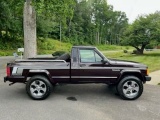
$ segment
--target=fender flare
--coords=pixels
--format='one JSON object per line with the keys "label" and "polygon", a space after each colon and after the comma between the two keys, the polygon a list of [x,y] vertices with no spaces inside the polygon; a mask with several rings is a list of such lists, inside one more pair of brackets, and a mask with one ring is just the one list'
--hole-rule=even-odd
{"label": "fender flare", "polygon": [[29,74],[45,74],[49,80],[50,81],[52,81],[52,77],[49,71],[48,70],[36,69],[32,69],[30,70],[29,71],[27,76],[28,78]]}
{"label": "fender flare", "polygon": [[140,80],[144,81],[144,77],[142,75],[140,70],[122,70],[120,73],[119,77],[118,78],[118,83],[120,81],[124,74],[129,73],[135,73],[139,75],[141,76],[139,77],[143,78]]}

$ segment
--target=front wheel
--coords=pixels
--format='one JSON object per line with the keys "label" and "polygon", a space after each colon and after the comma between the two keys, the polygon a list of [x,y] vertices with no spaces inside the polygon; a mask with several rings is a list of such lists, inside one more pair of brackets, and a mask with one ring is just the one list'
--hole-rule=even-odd
{"label": "front wheel", "polygon": [[42,76],[33,76],[35,77],[31,77],[29,81],[27,82],[26,86],[26,90],[29,96],[33,99],[38,100],[42,100],[48,97],[52,91],[53,86],[51,84],[46,77]]}
{"label": "front wheel", "polygon": [[132,76],[127,76],[125,77],[121,80],[117,86],[117,90],[121,98],[128,100],[132,100],[136,99],[140,97],[143,91],[143,86],[142,82],[138,77]]}

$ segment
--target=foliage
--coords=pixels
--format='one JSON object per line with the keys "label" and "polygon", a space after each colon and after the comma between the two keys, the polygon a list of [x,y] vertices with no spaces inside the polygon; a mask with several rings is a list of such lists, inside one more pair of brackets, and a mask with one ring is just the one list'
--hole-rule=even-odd
{"label": "foliage", "polygon": [[146,45],[146,47],[144,48],[149,49],[154,49],[157,45],[158,47],[159,42],[155,40],[154,40],[149,43],[151,44]]}
{"label": "foliage", "polygon": [[38,40],[38,49],[42,50],[46,50],[59,51],[63,50],[64,51],[70,51],[70,50],[72,46],[72,44],[68,43],[63,43],[56,40],[50,39],[42,39]]}
{"label": "foliage", "polygon": [[[20,40],[10,41],[6,42],[0,41],[0,50],[15,50],[15,49],[23,47],[23,41],[19,39]],[[14,43],[14,44],[13,45],[13,43]]]}
{"label": "foliage", "polygon": [[100,0],[92,0],[84,1],[86,0],[83,1],[78,3],[78,1],[76,4],[74,13],[73,18],[69,27],[70,32],[69,30],[67,33],[67,34],[70,39],[72,43],[77,44],[87,44],[85,43],[94,44],[115,44],[119,43],[119,36],[125,27],[127,26],[128,20],[126,17],[125,13],[118,11],[113,11],[113,7],[107,4],[108,3],[104,0],[98,1]]}
{"label": "foliage", "polygon": [[[31,4],[35,7],[37,14],[37,37],[39,38],[43,37],[44,38],[60,39],[60,35],[63,42],[69,42],[75,45],[85,45],[90,44],[94,45],[105,44],[118,44],[121,35],[128,24],[128,20],[124,12],[118,11],[114,11],[112,6],[108,5],[107,0],[83,0],[79,1],[73,0],[32,0]],[[0,3],[0,43],[4,43],[8,44],[9,42],[13,43],[17,43],[17,40],[23,40],[23,11],[24,1],[12,0],[1,0]],[[44,49],[48,48],[52,50],[53,46],[49,47],[45,43]],[[9,45],[8,47],[3,47],[3,49],[8,49]],[[60,30],[60,25],[61,27],[61,33]],[[0,45],[0,50],[2,47]]]}
{"label": "foliage", "polygon": [[22,28],[22,22],[23,18],[22,16],[23,8],[23,2],[16,0],[1,0],[0,3],[0,19],[1,17],[0,22],[0,42],[6,43],[11,41],[13,42],[15,40],[19,39],[20,36],[21,38],[23,34],[22,31],[23,31]]}
{"label": "foliage", "polygon": [[123,46],[124,44],[126,45],[130,45],[136,48],[139,53],[142,54],[143,54],[144,48],[152,42],[150,41],[160,41],[160,38],[158,34],[160,34],[160,12],[156,12],[153,14],[146,15],[144,16],[140,16],[139,19],[135,20],[134,23],[129,26],[128,27],[124,33],[124,37],[122,41]]}
{"label": "foliage", "polygon": [[64,51],[57,51],[53,53],[52,56],[60,56],[66,52]]}
{"label": "foliage", "polygon": [[[38,54],[53,54],[53,52],[57,51],[61,51],[70,52],[71,48],[73,45],[69,43],[62,42],[52,39],[48,39],[40,38],[36,41],[38,41]],[[1,48],[0,52],[0,56],[4,56],[7,55],[12,56],[13,54],[13,52],[17,52],[17,48],[22,47],[23,47],[23,41],[21,40],[17,41],[16,40],[16,44],[13,44],[13,47],[12,44],[12,42],[7,44],[0,44],[0,46],[6,45],[3,51]],[[108,45],[98,45],[96,46],[99,50],[103,51],[107,51],[105,52],[116,50],[116,51],[121,50],[123,50],[127,48],[131,50],[132,49],[133,49],[132,47],[124,46]],[[12,50],[11,49],[10,45],[11,46],[12,46]],[[18,45],[20,46],[15,46]]]}

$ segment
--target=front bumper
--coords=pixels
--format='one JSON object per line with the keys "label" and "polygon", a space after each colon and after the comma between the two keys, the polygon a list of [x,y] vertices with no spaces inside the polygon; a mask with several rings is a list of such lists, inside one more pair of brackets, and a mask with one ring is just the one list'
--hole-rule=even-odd
{"label": "front bumper", "polygon": [[24,76],[8,76],[4,77],[4,82],[8,82],[7,81],[15,83],[18,82],[24,83],[26,80]]}
{"label": "front bumper", "polygon": [[147,81],[151,81],[151,77],[149,76],[145,76],[145,80]]}

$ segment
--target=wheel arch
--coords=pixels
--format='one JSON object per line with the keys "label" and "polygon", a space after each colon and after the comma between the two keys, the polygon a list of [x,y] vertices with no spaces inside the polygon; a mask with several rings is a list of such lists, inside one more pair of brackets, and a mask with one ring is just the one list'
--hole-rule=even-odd
{"label": "wheel arch", "polygon": [[140,70],[131,70],[133,71],[129,70],[125,70],[121,71],[121,73],[118,79],[118,84],[122,78],[123,79],[125,76],[133,76],[137,77],[143,82],[144,82],[144,78],[141,73]]}
{"label": "wheel arch", "polygon": [[46,77],[51,83],[53,82],[52,79],[51,75],[48,70],[39,70],[35,69],[37,70],[29,70],[28,74],[27,74],[26,78],[28,78],[38,75]]}

